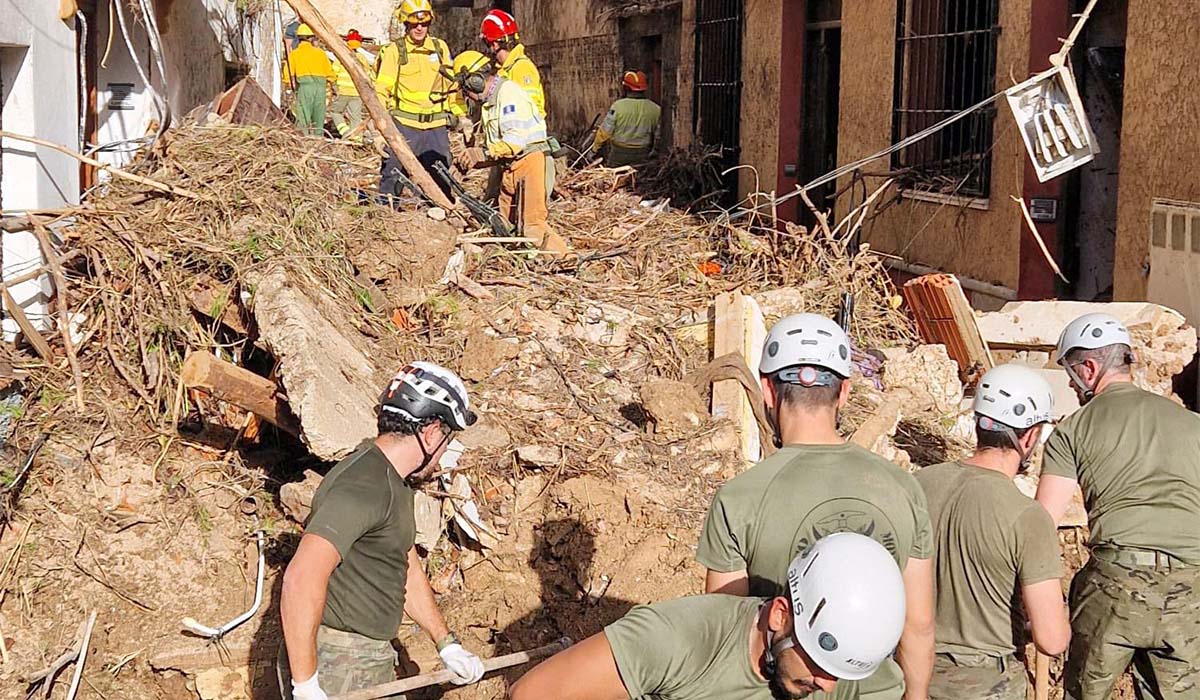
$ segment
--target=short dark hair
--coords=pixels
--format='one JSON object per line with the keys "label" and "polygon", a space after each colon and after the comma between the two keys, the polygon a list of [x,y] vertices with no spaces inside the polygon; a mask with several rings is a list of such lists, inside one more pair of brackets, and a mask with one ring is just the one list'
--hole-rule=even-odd
{"label": "short dark hair", "polygon": [[772,383],[782,403],[794,408],[809,409],[818,409],[834,407],[838,400],[844,379],[830,373],[831,380],[828,385],[805,386],[801,384],[780,381],[772,377]]}
{"label": "short dark hair", "polygon": [[[975,433],[976,431],[977,450],[992,449],[1016,449],[1009,437],[1005,432],[1001,431],[985,430],[976,423]],[[1018,440],[1022,439],[1029,431],[1040,427],[1037,425],[1025,428],[1011,428]]]}
{"label": "short dark hair", "polygon": [[377,411],[377,427],[379,435],[394,434],[400,436],[410,436],[415,435],[431,423],[438,422],[440,418],[430,417],[418,423],[405,418],[399,414],[392,411],[384,411],[380,407]]}
{"label": "short dark hair", "polygon": [[1091,359],[1104,364],[1111,359],[1116,360],[1112,366],[1116,368],[1128,368],[1132,365],[1133,357],[1131,347],[1122,343],[1118,343],[1093,349],[1075,348],[1068,352],[1065,360],[1066,364],[1073,365]]}

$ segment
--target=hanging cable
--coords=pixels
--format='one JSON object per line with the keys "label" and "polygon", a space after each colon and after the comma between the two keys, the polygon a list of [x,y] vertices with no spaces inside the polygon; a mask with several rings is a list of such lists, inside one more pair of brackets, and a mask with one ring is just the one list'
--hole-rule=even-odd
{"label": "hanging cable", "polygon": [[86,145],[86,122],[89,106],[87,96],[88,79],[87,64],[87,39],[89,32],[88,23],[84,14],[77,9],[75,14],[78,24],[79,42],[80,46],[78,52],[78,79],[79,83],[78,100],[78,127],[77,142],[82,146]]}
{"label": "hanging cable", "polygon": [[[112,8],[116,10],[118,22],[121,28],[123,39],[138,75],[149,92],[158,112],[160,124],[165,120],[165,103],[161,96],[155,89],[134,48],[124,13],[122,8],[124,0],[113,0]],[[161,130],[156,136],[161,135]]]}
{"label": "hanging cable", "polygon": [[[169,96],[170,93],[163,54],[161,34],[159,30],[153,8],[147,0],[138,0],[146,23],[148,37],[154,59],[158,69],[164,93]],[[157,135],[158,138],[169,128],[172,118],[172,112],[168,98],[161,100],[164,108]]]}

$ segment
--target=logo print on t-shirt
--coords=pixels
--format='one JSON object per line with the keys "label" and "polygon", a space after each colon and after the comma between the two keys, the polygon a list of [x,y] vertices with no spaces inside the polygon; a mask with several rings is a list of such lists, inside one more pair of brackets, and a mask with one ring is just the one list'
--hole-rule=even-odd
{"label": "logo print on t-shirt", "polygon": [[792,553],[793,557],[804,553],[819,540],[831,534],[842,532],[852,532],[869,537],[884,545],[893,556],[897,556],[898,540],[896,529],[889,518],[879,509],[867,501],[855,498],[835,498],[821,503],[808,512],[802,520],[794,539]]}

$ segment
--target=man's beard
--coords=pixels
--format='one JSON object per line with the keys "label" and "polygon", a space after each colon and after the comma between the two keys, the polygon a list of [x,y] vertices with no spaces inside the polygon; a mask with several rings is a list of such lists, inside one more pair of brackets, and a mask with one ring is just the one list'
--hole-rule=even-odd
{"label": "man's beard", "polygon": [[784,688],[779,676],[778,669],[773,673],[768,680],[769,689],[773,697],[777,700],[801,700],[808,697],[813,693],[821,689],[817,686],[807,682],[799,682],[800,688],[799,693],[793,693]]}

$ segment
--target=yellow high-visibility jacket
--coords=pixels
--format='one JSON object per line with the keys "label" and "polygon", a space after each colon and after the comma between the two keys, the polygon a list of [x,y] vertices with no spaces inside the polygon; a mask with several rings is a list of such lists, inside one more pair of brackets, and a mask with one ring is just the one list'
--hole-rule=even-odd
{"label": "yellow high-visibility jacket", "polygon": [[618,100],[613,104],[594,137],[593,149],[597,149],[610,139],[615,146],[625,149],[649,149],[659,141],[661,108],[650,99],[642,97],[627,97]]}
{"label": "yellow high-visibility jacket", "polygon": [[504,63],[497,71],[499,76],[511,80],[528,93],[535,105],[541,117],[545,120],[546,114],[544,88],[536,65],[526,54],[524,44],[517,44],[509,53]]}
{"label": "yellow high-visibility jacket", "polygon": [[546,146],[547,137],[546,124],[529,94],[511,80],[499,78],[485,95],[481,110],[481,121],[485,147],[489,155],[496,158],[513,158]]}
{"label": "yellow high-visibility jacket", "polygon": [[446,126],[451,115],[465,116],[466,109],[452,81],[439,71],[443,67],[448,71],[453,67],[449,48],[443,40],[430,36],[420,45],[415,45],[407,35],[401,40],[388,44],[380,54],[375,82],[377,93],[385,105],[401,124],[416,129],[428,129]]}
{"label": "yellow high-visibility jacket", "polygon": [[[358,96],[359,93],[349,73],[334,56],[331,64],[335,81],[336,89],[338,96]],[[369,78],[374,79],[374,63],[375,57],[364,48],[353,49],[354,57],[366,71]]]}
{"label": "yellow high-visibility jacket", "polygon": [[285,82],[290,80],[289,67],[291,74],[298,78],[311,76],[329,79],[333,77],[333,70],[329,59],[325,52],[306,41],[302,41],[288,54],[288,58],[283,67],[283,77]]}

